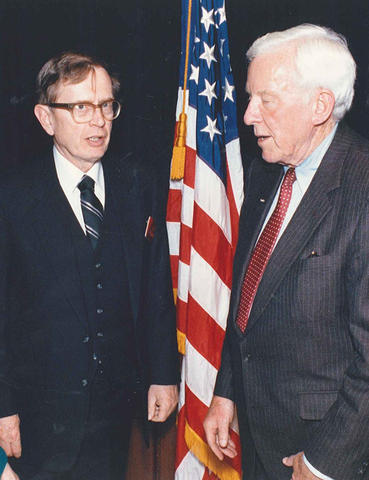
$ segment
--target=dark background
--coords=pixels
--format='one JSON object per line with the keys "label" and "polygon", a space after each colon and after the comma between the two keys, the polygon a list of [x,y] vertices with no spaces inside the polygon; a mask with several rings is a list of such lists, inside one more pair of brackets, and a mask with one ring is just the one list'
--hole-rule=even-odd
{"label": "dark background", "polygon": [[[82,50],[105,59],[121,77],[124,112],[115,123],[111,149],[119,152],[128,140],[144,161],[155,163],[160,168],[166,170],[170,161],[170,149],[172,142],[178,78],[178,67],[180,44],[180,0],[0,0],[0,131],[1,151],[0,164],[14,164],[48,146],[51,142],[33,117],[34,92],[34,79],[44,62],[64,49]],[[311,22],[329,26],[346,36],[351,50],[358,64],[358,76],[354,105],[347,118],[348,124],[369,138],[369,106],[367,101],[369,92],[369,0],[226,0],[231,56],[237,90],[241,138],[249,154],[258,150],[248,128],[242,126],[242,116],[245,106],[244,86],[246,73],[245,52],[254,39],[261,34],[305,22]]]}

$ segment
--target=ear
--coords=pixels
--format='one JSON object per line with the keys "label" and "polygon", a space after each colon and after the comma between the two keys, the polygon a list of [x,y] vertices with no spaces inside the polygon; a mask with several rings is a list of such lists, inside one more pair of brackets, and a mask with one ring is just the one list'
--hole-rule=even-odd
{"label": "ear", "polygon": [[327,89],[321,89],[317,94],[316,100],[314,104],[313,115],[312,121],[315,126],[321,125],[331,118],[332,113],[335,105],[335,98],[333,92]]}
{"label": "ear", "polygon": [[46,105],[38,104],[36,104],[34,108],[34,113],[36,117],[45,131],[50,135],[52,136],[54,135],[54,131],[52,117],[52,113],[50,109],[51,108]]}

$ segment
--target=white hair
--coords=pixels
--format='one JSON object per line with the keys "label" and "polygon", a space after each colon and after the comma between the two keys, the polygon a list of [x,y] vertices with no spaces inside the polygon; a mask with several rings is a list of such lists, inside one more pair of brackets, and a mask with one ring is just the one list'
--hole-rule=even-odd
{"label": "white hair", "polygon": [[247,51],[247,58],[251,62],[255,57],[279,48],[288,43],[296,46],[295,63],[302,87],[310,89],[319,88],[326,88],[332,91],[335,97],[335,105],[332,115],[335,120],[339,121],[351,107],[354,94],[354,86],[356,75],[356,64],[349,50],[345,37],[328,28],[311,24],[304,24],[282,31],[269,33],[257,39]]}

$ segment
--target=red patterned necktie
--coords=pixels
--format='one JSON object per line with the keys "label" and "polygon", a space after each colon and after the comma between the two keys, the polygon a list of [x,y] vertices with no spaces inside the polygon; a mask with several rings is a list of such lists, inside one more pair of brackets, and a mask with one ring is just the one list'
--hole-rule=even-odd
{"label": "red patterned necktie", "polygon": [[290,167],[286,173],[281,186],[278,201],[274,210],[260,236],[253,251],[243,282],[239,307],[236,323],[242,332],[245,331],[252,305],[261,279],[269,259],[272,253],[280,230],[282,225],[291,199],[293,182],[296,180],[295,169]]}

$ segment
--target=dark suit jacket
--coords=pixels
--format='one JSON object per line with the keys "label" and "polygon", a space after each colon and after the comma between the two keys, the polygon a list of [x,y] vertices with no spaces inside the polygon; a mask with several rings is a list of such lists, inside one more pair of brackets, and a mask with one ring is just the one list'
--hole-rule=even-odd
{"label": "dark suit jacket", "polygon": [[369,143],[340,125],[334,139],[299,206],[273,252],[258,289],[245,333],[241,334],[235,323],[243,278],[255,242],[283,174],[282,167],[257,161],[251,166],[247,180],[245,201],[241,213],[239,240],[235,258],[233,286],[226,338],[215,394],[236,400],[240,422],[245,478],[249,479],[256,451],[271,479],[291,479],[291,470],[280,463],[284,456],[304,451],[310,463],[320,471],[337,480],[369,478],[369,330]]}
{"label": "dark suit jacket", "polygon": [[[82,231],[58,182],[52,156],[48,155],[44,159],[2,177],[0,181],[0,417],[21,412],[21,432],[25,455],[30,454],[29,461],[33,464],[44,462],[50,470],[63,470],[72,465],[78,450],[87,413],[89,388],[85,381],[89,376],[90,345],[85,341],[88,331],[85,300],[86,292],[81,265],[90,263],[77,255],[72,242],[72,235],[80,235]],[[110,193],[119,216],[118,229],[123,247],[129,286],[129,296],[134,324],[138,355],[141,380],[146,387],[150,384],[175,384],[178,378],[174,306],[172,297],[167,239],[164,218],[163,195],[158,196],[154,177],[142,169],[130,152],[121,159],[103,161],[106,191]],[[145,237],[146,222],[149,216],[153,217],[156,228],[154,236],[151,240]]]}

